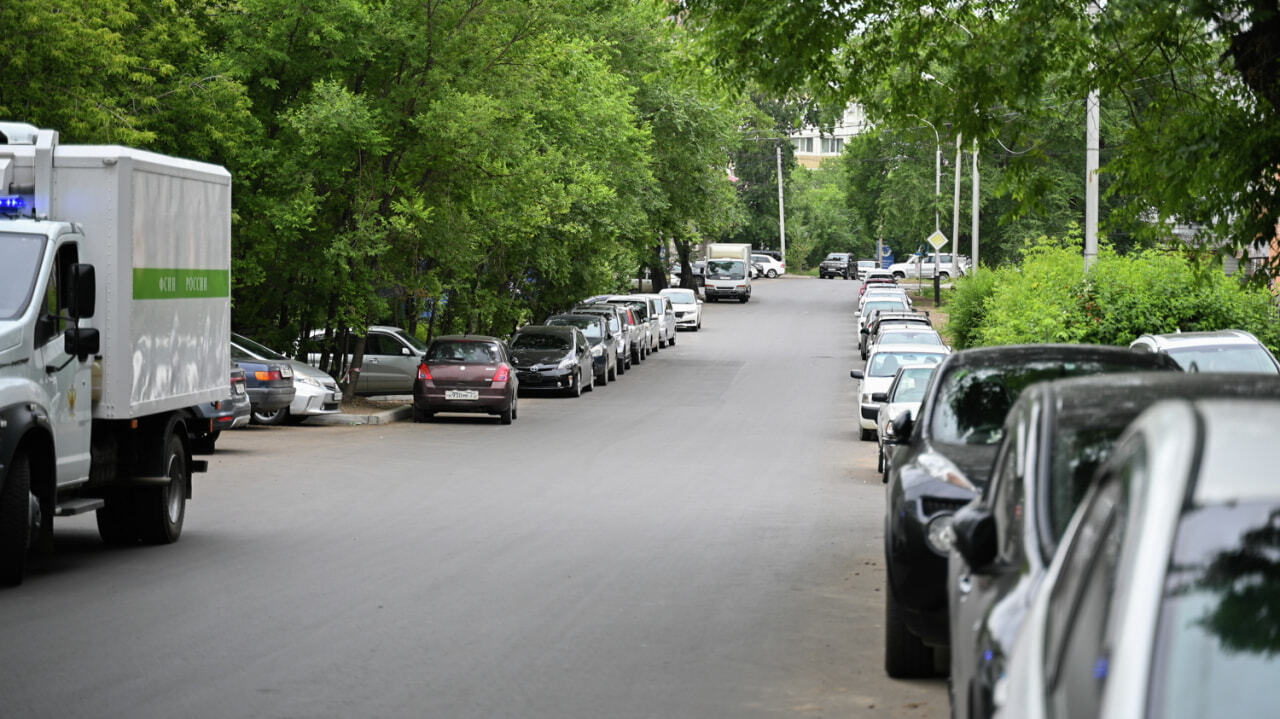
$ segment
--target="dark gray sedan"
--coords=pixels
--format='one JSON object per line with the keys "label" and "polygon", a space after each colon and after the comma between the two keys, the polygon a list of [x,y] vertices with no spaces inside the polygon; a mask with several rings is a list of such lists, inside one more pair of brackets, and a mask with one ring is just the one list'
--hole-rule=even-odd
{"label": "dark gray sedan", "polygon": [[522,391],[554,390],[570,396],[579,397],[583,391],[593,389],[594,363],[590,344],[582,330],[575,327],[531,325],[518,329],[511,339],[512,361]]}

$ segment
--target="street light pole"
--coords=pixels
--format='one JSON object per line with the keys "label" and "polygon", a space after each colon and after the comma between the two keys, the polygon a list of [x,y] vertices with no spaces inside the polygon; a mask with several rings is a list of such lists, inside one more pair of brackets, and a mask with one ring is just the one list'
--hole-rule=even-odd
{"label": "street light pole", "polygon": [[[956,270],[957,266],[958,234],[960,211],[960,193],[962,156],[961,151],[961,133],[957,132],[956,139],[956,157],[953,218],[951,277],[954,278],[958,276]],[[941,270],[938,254],[936,250],[935,255],[935,277]]]}
{"label": "street light pole", "polygon": [[979,266],[979,207],[980,203],[979,186],[979,169],[978,158],[979,150],[977,139],[973,138],[973,157],[972,203],[972,213],[971,252],[972,272],[976,274]]}
{"label": "street light pole", "polygon": [[782,257],[782,261],[785,267],[786,257],[785,220],[783,186],[781,146],[780,142],[776,147],[776,156],[778,181],[778,197],[779,219],[780,245]]}

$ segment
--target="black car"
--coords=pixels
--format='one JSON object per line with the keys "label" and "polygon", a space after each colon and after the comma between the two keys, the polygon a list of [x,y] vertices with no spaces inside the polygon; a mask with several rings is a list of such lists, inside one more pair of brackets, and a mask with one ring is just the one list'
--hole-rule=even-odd
{"label": "black car", "polygon": [[619,340],[616,334],[610,330],[608,318],[594,314],[570,314],[553,315],[547,318],[544,324],[550,326],[565,326],[576,327],[582,330],[591,346],[593,361],[595,383],[602,386],[617,379],[618,369],[617,361]]}
{"label": "black car", "polygon": [[233,362],[230,367],[230,388],[228,397],[221,400],[203,403],[192,408],[193,420],[187,424],[192,454],[210,454],[214,452],[216,442],[222,431],[249,424],[252,410],[246,387],[247,383],[245,371]]}
{"label": "black car", "polygon": [[1004,669],[1035,590],[1039,586],[1071,518],[1096,473],[1129,423],[1148,407],[1164,399],[1280,397],[1280,378],[1273,376],[1144,372],[1067,379],[1037,384],[1027,389],[1009,412],[991,476],[980,498],[955,513],[953,547],[949,560],[948,581],[950,614],[952,717],[989,717],[994,713],[993,690]]}
{"label": "black car", "polygon": [[288,408],[296,393],[292,369],[287,361],[279,361],[259,359],[232,344],[230,350],[231,360],[245,371],[246,387],[253,413],[265,413]]}
{"label": "black car", "polygon": [[1165,357],[1135,353],[1123,348],[1081,345],[1022,345],[972,349],[952,354],[937,368],[915,420],[905,414],[893,419],[885,441],[897,444],[886,479],[886,525],[884,534],[887,578],[885,667],[888,675],[899,678],[934,675],[934,647],[946,647],[949,641],[946,581],[949,529],[955,511],[973,499],[987,482],[1008,411],[1024,388],[1036,382],[1079,375],[1148,370],[1178,370],[1177,365]]}
{"label": "black car", "polygon": [[515,367],[520,390],[556,390],[571,396],[578,396],[585,390],[593,389],[594,364],[590,344],[583,332],[575,327],[532,325],[517,330],[510,341],[512,365]]}

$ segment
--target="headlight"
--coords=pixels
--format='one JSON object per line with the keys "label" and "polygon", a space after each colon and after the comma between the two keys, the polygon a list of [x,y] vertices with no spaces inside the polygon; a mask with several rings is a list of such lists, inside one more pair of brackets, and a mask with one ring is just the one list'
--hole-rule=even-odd
{"label": "headlight", "polygon": [[918,460],[919,465],[935,478],[953,485],[972,491],[976,491],[975,487],[953,463],[940,455],[931,453],[925,453],[920,456]]}
{"label": "headlight", "polygon": [[310,385],[317,388],[324,389],[324,387],[319,380],[312,377],[299,374],[295,374],[295,381],[301,383]]}
{"label": "headlight", "polygon": [[595,357],[599,357],[603,355],[603,347],[599,345],[592,347],[592,355]]}
{"label": "headlight", "polygon": [[558,368],[564,370],[570,369],[574,367],[577,363],[576,359],[572,357],[569,357],[564,359],[558,364]]}
{"label": "headlight", "polygon": [[944,556],[948,554],[954,541],[954,531],[953,526],[954,516],[950,513],[937,515],[931,519],[926,528],[926,540],[930,547],[936,552]]}

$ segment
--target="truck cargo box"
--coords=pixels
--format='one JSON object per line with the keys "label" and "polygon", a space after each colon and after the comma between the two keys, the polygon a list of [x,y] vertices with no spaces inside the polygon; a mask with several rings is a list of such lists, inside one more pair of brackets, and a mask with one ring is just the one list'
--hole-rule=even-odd
{"label": "truck cargo box", "polygon": [[81,323],[101,332],[101,374],[95,377],[95,419],[134,418],[225,398],[229,393],[231,176],[223,167],[117,146],[58,145],[55,140],[29,145],[0,145],[0,162],[9,159],[15,184],[34,186],[36,213],[50,220],[76,222],[84,232],[79,261],[95,265],[97,294],[95,316]]}

